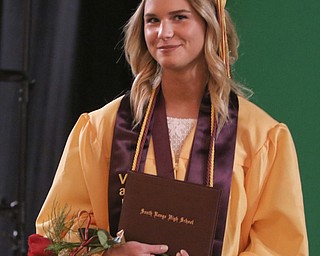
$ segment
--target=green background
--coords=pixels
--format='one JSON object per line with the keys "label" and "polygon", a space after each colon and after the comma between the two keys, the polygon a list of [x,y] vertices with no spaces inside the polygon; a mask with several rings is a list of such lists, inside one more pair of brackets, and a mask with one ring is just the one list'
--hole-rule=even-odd
{"label": "green background", "polygon": [[235,23],[240,39],[239,59],[234,67],[236,80],[248,87],[253,89],[254,93],[252,100],[279,121],[286,123],[290,128],[296,147],[299,161],[308,233],[310,255],[320,255],[320,199],[320,175],[319,170],[320,146],[320,119],[319,115],[320,105],[319,101],[320,65],[320,1],[312,0],[298,1],[280,0],[258,1],[241,1],[229,0],[227,7]]}

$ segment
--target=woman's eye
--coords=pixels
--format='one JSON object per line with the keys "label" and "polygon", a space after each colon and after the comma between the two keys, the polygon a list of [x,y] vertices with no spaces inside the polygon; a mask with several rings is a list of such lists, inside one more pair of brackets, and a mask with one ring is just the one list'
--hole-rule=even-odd
{"label": "woman's eye", "polygon": [[146,23],[151,23],[151,24],[155,23],[159,21],[157,18],[147,18],[146,21]]}
{"label": "woman's eye", "polygon": [[175,17],[174,15],[174,20],[182,20],[187,19],[187,16],[183,15],[176,15]]}

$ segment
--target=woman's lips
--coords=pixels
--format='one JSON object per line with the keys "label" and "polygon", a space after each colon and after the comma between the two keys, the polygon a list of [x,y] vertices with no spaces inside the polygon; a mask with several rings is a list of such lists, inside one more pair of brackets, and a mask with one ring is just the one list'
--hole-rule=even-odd
{"label": "woman's lips", "polygon": [[180,43],[179,45],[162,45],[157,47],[157,49],[161,51],[162,52],[170,52],[175,50],[180,47]]}

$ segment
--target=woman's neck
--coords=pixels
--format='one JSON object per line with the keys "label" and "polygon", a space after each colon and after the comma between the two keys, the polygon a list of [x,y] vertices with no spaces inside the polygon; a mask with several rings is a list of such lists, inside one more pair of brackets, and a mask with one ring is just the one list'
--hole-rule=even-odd
{"label": "woman's neck", "polygon": [[197,118],[202,98],[206,87],[207,81],[207,73],[202,71],[203,72],[193,72],[183,73],[168,71],[163,71],[162,78],[162,91],[165,99],[166,105],[167,116],[173,117],[184,118]]}

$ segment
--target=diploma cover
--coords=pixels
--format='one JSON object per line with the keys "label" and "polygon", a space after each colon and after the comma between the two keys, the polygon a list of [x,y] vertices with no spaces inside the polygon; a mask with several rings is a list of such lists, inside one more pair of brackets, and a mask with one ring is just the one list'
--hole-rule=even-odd
{"label": "diploma cover", "polygon": [[214,237],[216,228],[221,191],[207,186],[189,183],[136,172],[129,171],[125,189],[126,189],[120,218],[119,229],[123,229],[126,241],[137,241],[150,244],[165,244],[169,246],[169,250],[166,254],[174,255],[183,248],[192,256],[205,256],[212,255]]}

